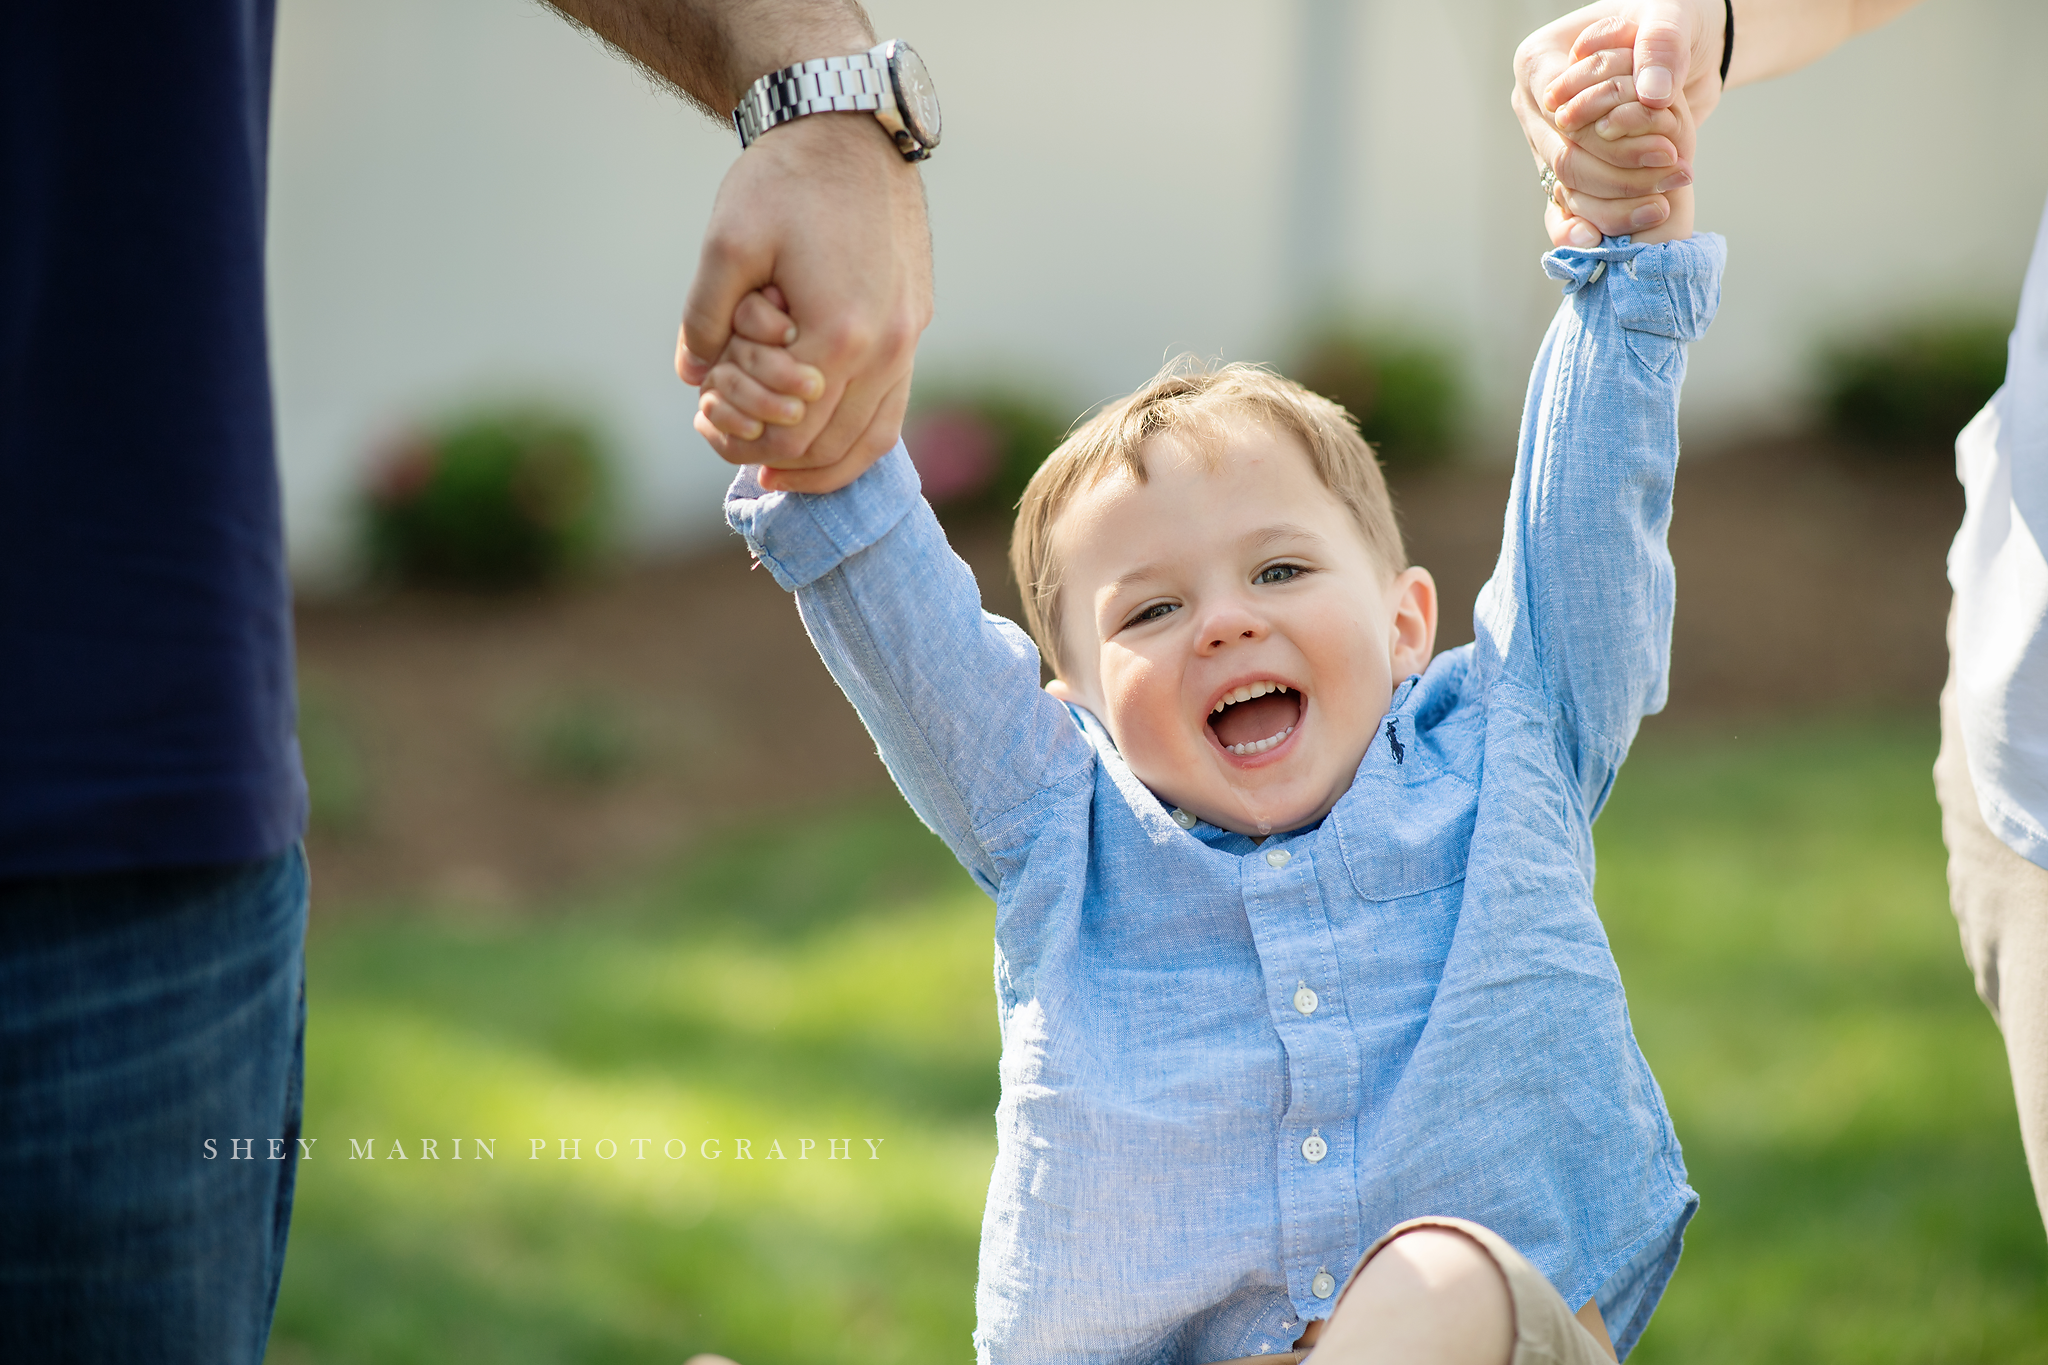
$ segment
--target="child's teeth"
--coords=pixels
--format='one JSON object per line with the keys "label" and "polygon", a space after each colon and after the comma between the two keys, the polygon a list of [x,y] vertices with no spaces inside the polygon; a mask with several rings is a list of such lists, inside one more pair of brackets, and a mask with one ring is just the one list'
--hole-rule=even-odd
{"label": "child's teeth", "polygon": [[1262,740],[1228,746],[1231,752],[1244,756],[1249,756],[1269,750],[1283,741],[1293,732],[1294,726],[1290,726],[1277,734]]}
{"label": "child's teeth", "polygon": [[1268,681],[1262,681],[1237,688],[1220,699],[1212,709],[1212,714],[1219,712],[1229,705],[1245,701],[1274,692],[1285,692],[1289,690],[1283,685]]}

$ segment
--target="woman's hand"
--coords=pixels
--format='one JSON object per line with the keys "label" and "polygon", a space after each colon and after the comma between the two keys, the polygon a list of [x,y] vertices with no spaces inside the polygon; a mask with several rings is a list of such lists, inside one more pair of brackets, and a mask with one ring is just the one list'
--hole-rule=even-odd
{"label": "woman's hand", "polygon": [[[1529,35],[1517,50],[1512,103],[1537,162],[1555,173],[1560,188],[1545,223],[1554,244],[1591,246],[1603,235],[1672,234],[1673,194],[1692,184],[1692,128],[1720,99],[1719,69],[1725,14],[1721,0],[1604,0],[1563,17]],[[1691,117],[1676,126],[1674,105],[1682,98]]]}

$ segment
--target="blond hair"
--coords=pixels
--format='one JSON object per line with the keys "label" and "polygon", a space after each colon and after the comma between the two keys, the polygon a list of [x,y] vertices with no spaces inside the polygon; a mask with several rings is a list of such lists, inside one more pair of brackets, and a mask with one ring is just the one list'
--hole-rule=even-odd
{"label": "blond hair", "polygon": [[1026,627],[1056,675],[1065,676],[1060,651],[1062,574],[1051,545],[1057,522],[1074,497],[1114,470],[1122,469],[1140,484],[1148,479],[1141,447],[1154,435],[1191,437],[1198,451],[1213,454],[1232,417],[1243,417],[1299,438],[1319,479],[1352,514],[1367,546],[1390,574],[1407,565],[1399,529],[1379,463],[1345,409],[1262,366],[1236,362],[1211,369],[1188,355],[1172,361],[1139,390],[1100,411],[1068,436],[1032,477],[1020,501],[1010,549],[1011,567],[1021,590]]}

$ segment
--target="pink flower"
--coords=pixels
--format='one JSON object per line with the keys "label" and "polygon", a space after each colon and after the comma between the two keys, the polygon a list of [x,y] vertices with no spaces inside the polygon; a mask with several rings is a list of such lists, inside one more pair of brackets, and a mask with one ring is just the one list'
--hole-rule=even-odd
{"label": "pink flower", "polygon": [[370,486],[370,496],[376,504],[386,507],[399,507],[408,503],[432,481],[437,460],[437,452],[431,440],[419,433],[409,433],[390,442],[376,459]]}
{"label": "pink flower", "polygon": [[976,413],[965,409],[938,409],[918,416],[905,431],[905,442],[920,477],[926,498],[935,506],[968,498],[986,488],[998,471],[1000,438],[991,425]]}

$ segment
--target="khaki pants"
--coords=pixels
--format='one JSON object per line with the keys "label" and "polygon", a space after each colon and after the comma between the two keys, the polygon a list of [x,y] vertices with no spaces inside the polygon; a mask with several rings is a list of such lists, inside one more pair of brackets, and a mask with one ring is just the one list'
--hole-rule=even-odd
{"label": "khaki pants", "polygon": [[[1508,1365],[1613,1365],[1613,1359],[1578,1320],[1549,1280],[1507,1242],[1479,1224],[1456,1218],[1427,1217],[1410,1220],[1396,1226],[1367,1249],[1345,1282],[1347,1291],[1374,1256],[1399,1235],[1420,1228],[1447,1228],[1471,1237],[1492,1259],[1508,1285],[1515,1322],[1515,1340]],[[1243,1357],[1223,1365],[1313,1365],[1314,1351]]]}
{"label": "khaki pants", "polygon": [[1942,813],[1943,836],[1949,852],[1948,873],[1952,907],[1979,994],[2004,1034],[2025,1151],[2038,1203],[2048,1194],[2048,872],[2012,851],[1983,822],[1958,725],[1952,650],[1950,676],[1941,696],[1941,745],[1933,773]]}

